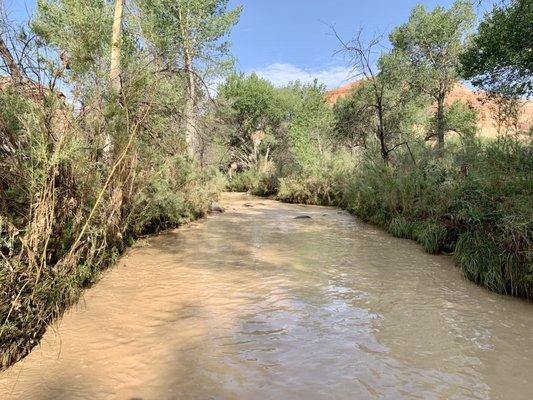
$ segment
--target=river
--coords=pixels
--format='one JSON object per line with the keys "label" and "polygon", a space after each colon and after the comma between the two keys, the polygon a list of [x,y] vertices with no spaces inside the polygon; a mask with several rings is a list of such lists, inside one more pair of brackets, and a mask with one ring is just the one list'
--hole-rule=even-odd
{"label": "river", "polygon": [[26,359],[0,375],[0,398],[29,400],[90,399],[364,399],[533,399],[533,304],[514,298],[493,294],[467,281],[449,256],[428,255],[415,242],[395,238],[335,208],[284,204],[241,194],[225,194],[221,202],[228,210],[174,231],[141,241],[121,259],[118,265],[106,272],[100,282],[86,292],[80,304],[69,311],[58,325],[49,329],[40,345]]}

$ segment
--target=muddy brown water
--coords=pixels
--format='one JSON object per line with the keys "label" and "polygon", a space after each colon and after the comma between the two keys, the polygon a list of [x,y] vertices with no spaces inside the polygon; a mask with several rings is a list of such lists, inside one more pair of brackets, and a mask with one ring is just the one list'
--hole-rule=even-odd
{"label": "muddy brown water", "polygon": [[[145,241],[132,250],[87,293],[78,306],[69,311],[58,326],[48,331],[39,347],[17,365],[0,375],[0,399],[245,399],[533,399],[533,304],[491,293],[465,280],[450,257],[428,255],[413,241],[397,239],[334,208],[289,205],[239,194],[225,195],[222,202],[227,212]],[[294,219],[299,215],[310,215],[312,219]]]}

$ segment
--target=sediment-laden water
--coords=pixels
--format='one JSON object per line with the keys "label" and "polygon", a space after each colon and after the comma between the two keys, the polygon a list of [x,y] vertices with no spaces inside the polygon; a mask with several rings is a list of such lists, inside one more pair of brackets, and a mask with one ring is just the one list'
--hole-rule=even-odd
{"label": "sediment-laden water", "polygon": [[[58,327],[49,330],[40,345],[26,359],[0,375],[0,399],[365,399],[380,398],[461,399],[533,399],[533,304],[491,293],[465,280],[450,257],[428,255],[413,241],[397,239],[334,208],[289,205],[239,194],[223,197],[228,212],[148,240],[133,249],[86,294],[83,301],[66,315]],[[312,219],[294,219],[305,214]]]}

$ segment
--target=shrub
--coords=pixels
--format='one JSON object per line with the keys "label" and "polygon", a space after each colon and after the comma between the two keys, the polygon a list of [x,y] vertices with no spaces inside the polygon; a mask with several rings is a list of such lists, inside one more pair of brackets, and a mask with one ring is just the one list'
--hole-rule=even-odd
{"label": "shrub", "polygon": [[285,201],[312,204],[338,205],[399,237],[417,240],[429,253],[453,252],[468,278],[494,291],[528,297],[533,297],[533,211],[531,204],[533,193],[531,143],[508,138],[481,143],[469,138],[466,142],[457,141],[450,143],[442,156],[436,158],[433,149],[420,145],[414,154],[416,162],[400,153],[387,165],[369,154],[356,163],[353,157],[348,163],[342,154],[326,155],[316,167],[305,168],[286,177],[279,177],[278,199]]}
{"label": "shrub", "polygon": [[[27,354],[39,341],[48,326],[78,299],[84,287],[96,281],[102,270],[112,264],[125,248],[140,235],[170,228],[203,215],[221,188],[219,175],[205,170],[179,156],[168,156],[166,151],[162,152],[165,137],[157,129],[164,127],[163,123],[143,128],[140,123],[149,115],[151,120],[165,121],[167,116],[156,107],[150,109],[137,103],[147,100],[154,87],[149,85],[143,92],[125,86],[130,110],[117,109],[115,99],[98,98],[95,102],[105,104],[106,117],[88,112],[77,117],[51,91],[36,99],[21,90],[0,90],[0,126],[3,143],[0,150],[0,159],[3,169],[0,183],[3,194],[0,198],[0,340],[0,369],[5,368]],[[117,137],[112,150],[105,155],[99,150],[104,138],[99,126],[112,130]],[[148,140],[152,137],[158,137],[157,147]],[[12,112],[16,105],[21,113]]]}

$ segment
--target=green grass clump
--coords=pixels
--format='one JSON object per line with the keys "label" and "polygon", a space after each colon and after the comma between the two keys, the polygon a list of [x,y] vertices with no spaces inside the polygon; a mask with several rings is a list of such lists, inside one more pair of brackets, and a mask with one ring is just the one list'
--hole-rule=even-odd
{"label": "green grass clump", "polygon": [[454,253],[457,261],[469,279],[493,291],[531,298],[533,294],[533,163],[531,142],[507,138],[485,142],[451,143],[439,157],[427,146],[418,146],[413,157],[400,153],[387,164],[374,157],[364,157],[356,163],[352,161],[348,172],[339,160],[324,162],[320,171],[311,173],[304,171],[281,178],[277,197],[282,201],[312,204],[337,205],[386,230],[395,236],[417,240],[429,253]]}
{"label": "green grass clump", "polygon": [[392,219],[389,224],[387,230],[392,234],[397,237],[402,238],[412,238],[414,234],[413,235],[414,228],[414,224],[404,218],[405,217],[398,216]]}

